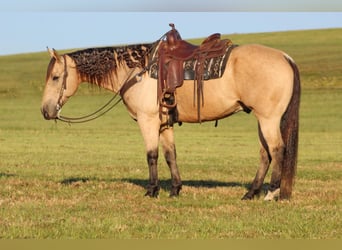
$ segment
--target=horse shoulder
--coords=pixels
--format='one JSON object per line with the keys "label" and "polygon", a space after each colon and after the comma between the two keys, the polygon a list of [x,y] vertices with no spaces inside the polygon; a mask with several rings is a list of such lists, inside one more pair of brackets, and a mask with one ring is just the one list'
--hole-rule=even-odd
{"label": "horse shoulder", "polygon": [[125,105],[128,111],[133,119],[138,119],[142,114],[150,116],[158,116],[159,112],[157,100],[157,80],[153,79],[146,76],[143,76],[141,80],[135,84],[124,93],[123,100]]}

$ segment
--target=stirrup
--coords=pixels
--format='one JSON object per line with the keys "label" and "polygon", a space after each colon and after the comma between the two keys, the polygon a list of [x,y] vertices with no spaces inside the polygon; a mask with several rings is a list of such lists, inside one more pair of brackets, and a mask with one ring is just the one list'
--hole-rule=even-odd
{"label": "stirrup", "polygon": [[174,93],[164,92],[161,97],[160,104],[160,105],[169,109],[175,108],[177,104]]}
{"label": "stirrup", "polygon": [[162,128],[169,127],[173,127],[173,124],[177,122],[178,120],[178,112],[176,107],[177,105],[175,94],[171,92],[172,93],[168,92],[165,91],[161,96],[160,101],[160,119],[162,123]]}

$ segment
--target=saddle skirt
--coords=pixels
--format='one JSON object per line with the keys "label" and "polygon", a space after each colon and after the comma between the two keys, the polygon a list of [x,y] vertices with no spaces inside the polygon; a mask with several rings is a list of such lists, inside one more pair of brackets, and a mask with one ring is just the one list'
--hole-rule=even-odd
{"label": "saddle skirt", "polygon": [[[217,57],[207,58],[204,61],[203,76],[203,80],[207,81],[208,80],[221,78],[225,71],[227,61],[228,61],[231,52],[237,45],[230,43],[227,48],[225,53],[222,55]],[[184,80],[196,80],[196,67],[198,59],[194,58],[190,58],[190,59],[183,62]],[[151,78],[158,79],[158,60],[156,60],[149,69],[149,75]],[[153,62],[153,57],[152,60]]]}
{"label": "saddle skirt", "polygon": [[[189,43],[181,38],[180,34],[175,28],[174,24],[170,24],[171,30],[165,34],[167,40],[161,40],[158,45],[151,59],[152,63],[149,68],[149,76],[158,80],[158,86],[157,95],[160,111],[160,117],[163,122],[163,116],[170,127],[177,119],[177,106],[176,89],[183,85],[184,80],[193,80],[194,86],[194,103],[197,107],[198,121],[201,122],[200,110],[204,103],[203,84],[206,80],[221,78],[224,73],[228,59],[232,50],[236,46],[228,39],[221,40],[221,34],[217,33],[211,35],[207,38],[198,46]],[[173,119],[169,118],[176,117]]]}

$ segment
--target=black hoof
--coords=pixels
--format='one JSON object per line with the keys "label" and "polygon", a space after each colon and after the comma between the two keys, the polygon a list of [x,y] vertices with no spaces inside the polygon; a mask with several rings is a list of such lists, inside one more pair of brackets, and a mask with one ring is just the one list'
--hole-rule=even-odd
{"label": "black hoof", "polygon": [[247,193],[240,199],[243,200],[252,200],[254,197],[254,195],[249,193]]}
{"label": "black hoof", "polygon": [[260,196],[260,190],[251,190],[245,194],[242,198],[241,200],[252,200],[256,197],[259,198]]}
{"label": "black hoof", "polygon": [[159,186],[150,186],[150,184],[147,188],[147,192],[146,192],[145,196],[148,196],[152,198],[157,198],[159,196],[159,192],[160,188]]}
{"label": "black hoof", "polygon": [[182,185],[178,185],[180,186],[175,186],[171,188],[170,195],[170,197],[178,197],[181,189],[182,189]]}

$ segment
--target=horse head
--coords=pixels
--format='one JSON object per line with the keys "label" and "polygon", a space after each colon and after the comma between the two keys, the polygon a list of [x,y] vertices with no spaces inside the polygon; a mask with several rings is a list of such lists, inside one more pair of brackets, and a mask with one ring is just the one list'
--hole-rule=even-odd
{"label": "horse head", "polygon": [[43,94],[42,102],[41,107],[41,111],[45,119],[49,120],[52,119],[56,119],[63,105],[66,103],[70,96],[74,95],[80,83],[76,68],[75,63],[72,58],[67,55],[60,55],[53,49],[48,49],[51,59],[47,70],[45,88]]}

